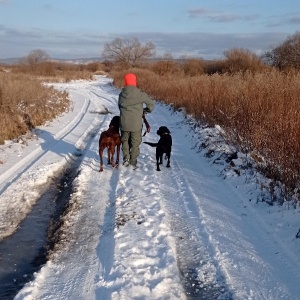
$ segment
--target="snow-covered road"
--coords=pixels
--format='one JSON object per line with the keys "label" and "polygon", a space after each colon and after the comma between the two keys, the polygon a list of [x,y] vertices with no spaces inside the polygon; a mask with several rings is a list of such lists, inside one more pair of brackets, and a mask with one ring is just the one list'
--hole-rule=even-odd
{"label": "snow-covered road", "polygon": [[[116,171],[106,165],[103,172],[99,174],[98,140],[100,132],[106,129],[113,115],[118,115],[117,100],[118,91],[113,87],[110,79],[100,76],[94,81],[79,81],[63,84],[53,84],[56,88],[69,91],[74,109],[41,128],[37,140],[28,140],[28,145],[9,143],[1,147],[0,184],[0,238],[11,235],[32,208],[44,185],[66,162],[79,155],[83,155],[80,172],[74,182],[74,187],[68,212],[64,217],[62,235],[49,260],[26,286],[18,294],[15,299],[217,299],[300,299],[299,261],[300,241],[294,237],[299,228],[299,208],[277,207],[268,207],[265,203],[257,202],[261,191],[257,187],[259,175],[242,168],[243,155],[238,152],[238,158],[233,160],[235,168],[229,168],[225,161],[231,150],[218,136],[218,128],[203,128],[192,126],[192,121],[181,112],[174,112],[168,107],[156,102],[155,110],[147,117],[152,129],[142,140],[154,142],[158,139],[156,131],[160,125],[168,126],[172,134],[173,142],[171,168],[162,167],[162,172],[155,171],[155,150],[145,144],[141,144],[141,153],[138,161],[139,167],[136,171],[120,166]],[[103,114],[107,110],[112,114]]]}

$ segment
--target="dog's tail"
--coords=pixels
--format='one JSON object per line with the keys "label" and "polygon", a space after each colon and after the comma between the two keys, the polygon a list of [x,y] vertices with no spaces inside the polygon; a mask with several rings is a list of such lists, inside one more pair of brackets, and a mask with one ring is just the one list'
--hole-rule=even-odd
{"label": "dog's tail", "polygon": [[143,143],[150,145],[152,147],[157,147],[158,145],[158,143],[144,142]]}

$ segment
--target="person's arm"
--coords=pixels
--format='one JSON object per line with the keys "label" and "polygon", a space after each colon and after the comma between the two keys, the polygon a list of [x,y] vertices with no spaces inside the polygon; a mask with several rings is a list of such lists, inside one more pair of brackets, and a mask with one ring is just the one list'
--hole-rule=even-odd
{"label": "person's arm", "polygon": [[150,113],[153,111],[155,103],[155,101],[151,98],[144,92],[141,92],[143,96],[142,99],[143,102],[146,106],[146,110],[149,114]]}

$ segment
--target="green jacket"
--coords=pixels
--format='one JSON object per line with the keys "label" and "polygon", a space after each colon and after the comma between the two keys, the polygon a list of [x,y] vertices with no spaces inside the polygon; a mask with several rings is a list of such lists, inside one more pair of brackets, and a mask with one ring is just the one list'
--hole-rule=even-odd
{"label": "green jacket", "polygon": [[[129,85],[129,86],[124,87],[119,95],[118,104],[120,111],[120,129],[123,131],[129,131],[133,132],[137,131],[142,130],[142,126],[143,120],[142,121],[143,109],[148,107],[148,112],[152,112],[154,108],[155,102],[147,94],[143,92],[138,88],[134,86]],[[146,105],[144,108],[144,103]]]}

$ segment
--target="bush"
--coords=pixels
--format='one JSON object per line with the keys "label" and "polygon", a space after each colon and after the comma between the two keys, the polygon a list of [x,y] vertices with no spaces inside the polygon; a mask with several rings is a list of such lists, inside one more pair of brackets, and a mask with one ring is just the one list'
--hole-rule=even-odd
{"label": "bush", "polygon": [[194,76],[198,76],[203,74],[204,72],[204,61],[200,59],[188,59],[183,62],[183,66],[182,67],[185,75],[193,77]]}
{"label": "bush", "polygon": [[235,48],[224,52],[226,58],[223,71],[224,72],[231,73],[229,74],[240,72],[258,72],[263,71],[266,67],[261,61],[261,59],[255,54],[246,49],[239,49]]}

